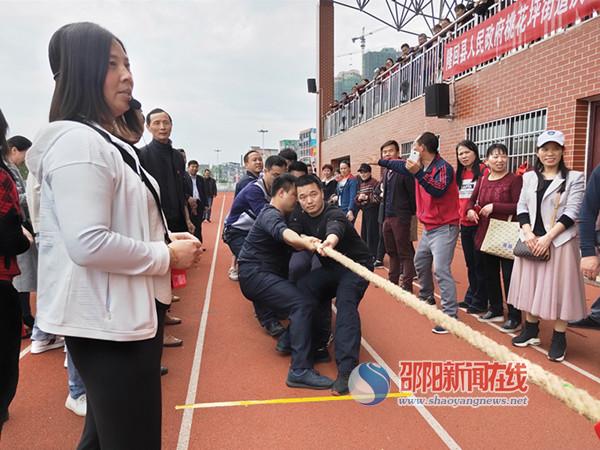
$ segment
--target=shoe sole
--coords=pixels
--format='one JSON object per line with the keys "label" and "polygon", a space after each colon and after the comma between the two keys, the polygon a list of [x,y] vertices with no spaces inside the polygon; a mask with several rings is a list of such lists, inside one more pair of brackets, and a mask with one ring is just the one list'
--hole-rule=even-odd
{"label": "shoe sole", "polygon": [[169,344],[163,344],[163,347],[167,347],[171,348],[176,347],[181,347],[183,345],[182,341],[181,343]]}
{"label": "shoe sole", "polygon": [[71,407],[67,399],[67,402],[65,402],[65,408],[69,410],[75,414],[76,415],[80,417],[84,417],[87,415],[85,414],[81,414],[76,411],[74,407]]}
{"label": "shoe sole", "polygon": [[518,347],[523,348],[529,346],[536,346],[540,345],[541,342],[539,338],[530,338],[530,339],[522,343],[514,343],[513,341],[512,345]]}
{"label": "shoe sole", "polygon": [[435,334],[442,335],[449,334],[449,331],[445,330],[444,331],[440,331],[433,329],[432,328],[432,332]]}
{"label": "shoe sole", "polygon": [[276,347],[275,349],[277,353],[278,353],[285,356],[285,355],[289,355],[291,354],[291,350],[279,349]]}
{"label": "shoe sole", "polygon": [[513,329],[502,328],[501,326],[500,330],[501,332],[506,333],[511,333],[516,331],[520,328],[518,327],[515,328]]}
{"label": "shoe sole", "polygon": [[561,357],[555,358],[551,358],[548,354],[547,356],[548,360],[555,362],[561,362],[565,359],[566,355],[566,350]]}
{"label": "shoe sole", "polygon": [[333,384],[333,383],[327,386],[319,386],[307,385],[307,384],[288,381],[286,379],[286,385],[291,388],[301,388],[306,389],[321,390],[325,390],[330,389]]}
{"label": "shoe sole", "polygon": [[483,323],[486,322],[494,322],[499,323],[497,322],[502,322],[505,320],[503,316],[496,316],[489,319],[483,319],[482,317],[478,317],[477,319],[478,321]]}

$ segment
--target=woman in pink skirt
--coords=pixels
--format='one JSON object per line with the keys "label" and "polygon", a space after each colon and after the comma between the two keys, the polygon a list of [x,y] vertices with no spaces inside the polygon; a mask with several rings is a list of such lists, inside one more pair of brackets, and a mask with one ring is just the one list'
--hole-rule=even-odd
{"label": "woman in pink skirt", "polygon": [[537,140],[537,159],[534,170],[523,174],[523,185],[517,208],[517,212],[521,228],[521,239],[535,256],[540,256],[550,252],[550,260],[544,261],[516,257],[507,302],[526,313],[526,322],[520,334],[512,340],[513,345],[520,347],[540,344],[539,333],[539,319],[554,321],[554,330],[548,359],[558,362],[564,360],[566,352],[566,333],[567,321],[578,320],[586,316],[583,279],[579,270],[580,258],[576,223],[584,192],[584,175],[580,172],[569,170],[564,163],[564,136],[562,132],[549,130],[542,133]]}

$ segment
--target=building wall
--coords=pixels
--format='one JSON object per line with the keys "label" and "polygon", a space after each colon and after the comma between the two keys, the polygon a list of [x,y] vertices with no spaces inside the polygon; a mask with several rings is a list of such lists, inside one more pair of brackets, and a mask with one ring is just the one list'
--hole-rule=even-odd
{"label": "building wall", "polygon": [[366,52],[363,57],[362,66],[362,70],[363,78],[366,78],[370,80],[373,79],[375,69],[384,66],[387,58],[392,58],[395,62],[398,56],[398,51],[393,48],[384,48],[379,51],[374,51]]}
{"label": "building wall", "polygon": [[400,143],[411,141],[423,131],[431,131],[439,135],[442,155],[455,166],[455,144],[465,137],[466,127],[542,108],[548,108],[547,127],[564,131],[566,138],[566,159],[571,168],[584,171],[587,135],[588,105],[587,99],[600,94],[600,17],[596,17],[508,57],[460,80],[455,83],[455,119],[442,119],[425,116],[424,97],[420,98],[359,126],[346,131],[321,143],[320,165],[350,154],[352,170],[356,170],[362,161],[375,158],[379,153],[379,146],[388,139],[395,139]]}
{"label": "building wall", "polygon": [[345,92],[345,93],[350,94],[353,87],[362,80],[360,73],[356,70],[352,70],[350,71],[345,71],[339,72],[337,76],[334,79],[334,96],[336,100],[341,100],[341,94]]}

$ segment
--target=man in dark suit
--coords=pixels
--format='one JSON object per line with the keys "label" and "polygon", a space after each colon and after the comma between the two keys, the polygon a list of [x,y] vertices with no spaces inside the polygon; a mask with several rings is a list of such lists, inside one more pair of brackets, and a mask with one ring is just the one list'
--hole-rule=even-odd
{"label": "man in dark suit", "polygon": [[189,160],[187,167],[187,173],[185,179],[185,194],[189,211],[190,219],[195,228],[193,235],[194,234],[202,243],[202,229],[201,229],[205,211],[208,206],[207,197],[205,190],[205,184],[203,178],[198,175],[199,163],[194,160]]}
{"label": "man in dark suit", "polygon": [[207,203],[207,207],[205,213],[204,218],[207,222],[211,222],[211,212],[213,200],[217,195],[217,187],[216,180],[211,176],[211,172],[209,169],[205,169],[204,174],[204,184]]}

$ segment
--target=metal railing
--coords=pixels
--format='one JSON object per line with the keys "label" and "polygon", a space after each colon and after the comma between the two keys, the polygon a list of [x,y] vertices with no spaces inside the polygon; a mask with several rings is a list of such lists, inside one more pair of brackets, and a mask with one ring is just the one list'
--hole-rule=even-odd
{"label": "metal railing", "polygon": [[[327,113],[323,120],[323,138],[327,139],[397,108],[424,95],[425,88],[434,83],[439,83],[443,82],[442,69],[444,44],[466,32],[513,3],[518,0],[501,0],[490,7],[485,15],[475,15],[472,10],[450,25],[423,45],[416,51],[409,56],[407,61],[397,63],[366,86],[364,90],[353,97],[350,101],[338,106]],[[529,47],[532,43],[526,43],[493,59],[477,65],[463,72],[452,77],[451,81],[459,79],[495,62],[509,54],[517,52]],[[544,36],[543,40],[556,33],[556,31]],[[593,13],[594,18],[598,13]]]}

